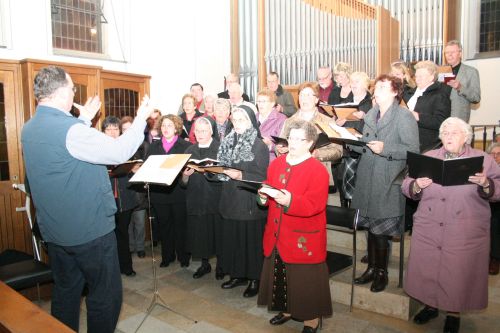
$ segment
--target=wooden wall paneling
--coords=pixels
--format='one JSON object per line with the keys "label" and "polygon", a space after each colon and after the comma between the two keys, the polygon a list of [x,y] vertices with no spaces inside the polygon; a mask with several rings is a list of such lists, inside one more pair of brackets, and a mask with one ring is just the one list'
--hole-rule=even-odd
{"label": "wooden wall paneling", "polygon": [[377,66],[376,70],[377,76],[383,73],[386,73],[390,71],[391,55],[391,38],[387,38],[387,36],[391,36],[391,19],[390,12],[380,6],[376,6],[377,28]]}
{"label": "wooden wall paneling", "polygon": [[0,60],[0,82],[2,83],[3,89],[5,108],[5,126],[7,142],[7,157],[9,165],[9,179],[0,181],[0,230],[2,234],[0,237],[0,251],[9,248],[32,253],[31,240],[31,234],[25,214],[21,212],[17,212],[15,208],[23,206],[24,197],[21,192],[14,189],[12,185],[24,182],[24,173],[22,167],[22,162],[20,138],[20,133],[24,119],[20,64],[16,61],[8,61]]}
{"label": "wooden wall paneling", "polygon": [[239,0],[231,0],[230,11],[230,25],[231,53],[231,72],[234,73],[239,74],[239,69],[240,65],[239,58],[239,33],[238,4]]}

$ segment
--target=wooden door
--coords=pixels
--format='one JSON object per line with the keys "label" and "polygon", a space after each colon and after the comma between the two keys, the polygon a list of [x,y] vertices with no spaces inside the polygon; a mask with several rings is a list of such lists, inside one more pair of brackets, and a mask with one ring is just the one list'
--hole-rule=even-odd
{"label": "wooden door", "polygon": [[21,192],[13,188],[13,184],[23,183],[24,173],[22,169],[21,156],[20,134],[21,124],[23,123],[22,108],[21,86],[19,82],[20,68],[18,64],[4,64],[0,63],[0,251],[10,248],[28,252],[32,252],[30,229],[26,221],[25,213],[17,212],[15,208],[23,206],[24,197]]}

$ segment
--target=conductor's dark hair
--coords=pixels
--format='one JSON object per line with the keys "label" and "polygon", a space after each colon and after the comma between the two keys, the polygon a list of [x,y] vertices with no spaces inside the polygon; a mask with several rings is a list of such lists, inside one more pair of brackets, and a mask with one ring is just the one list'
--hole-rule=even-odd
{"label": "conductor's dark hair", "polygon": [[34,82],[34,95],[37,101],[39,101],[43,99],[51,96],[58,88],[63,87],[68,85],[68,83],[65,70],[63,68],[55,66],[50,66],[42,68],[35,77]]}

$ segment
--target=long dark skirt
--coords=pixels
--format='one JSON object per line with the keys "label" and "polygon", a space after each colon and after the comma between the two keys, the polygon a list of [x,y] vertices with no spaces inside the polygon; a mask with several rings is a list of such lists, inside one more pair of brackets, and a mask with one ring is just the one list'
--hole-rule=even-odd
{"label": "long dark skirt", "polygon": [[317,264],[291,264],[283,263],[276,252],[277,251],[273,251],[273,255],[264,259],[257,305],[267,305],[270,311],[281,311],[286,313],[290,313],[293,318],[304,321],[332,315],[332,304],[330,292],[328,268],[325,262]]}
{"label": "long dark skirt", "polygon": [[221,247],[221,244],[217,242],[220,238],[219,234],[221,233],[220,229],[222,229],[222,222],[219,214],[211,214],[207,215],[187,215],[187,241],[186,245],[187,251],[191,253],[192,257],[197,258],[209,258],[218,253],[217,246]]}
{"label": "long dark skirt", "polygon": [[266,219],[250,220],[237,220],[223,219],[222,228],[222,233],[223,237],[222,241],[221,266],[224,272],[234,278],[246,278],[254,280],[258,280],[261,274],[263,259],[263,249],[262,245],[263,239],[263,235]]}

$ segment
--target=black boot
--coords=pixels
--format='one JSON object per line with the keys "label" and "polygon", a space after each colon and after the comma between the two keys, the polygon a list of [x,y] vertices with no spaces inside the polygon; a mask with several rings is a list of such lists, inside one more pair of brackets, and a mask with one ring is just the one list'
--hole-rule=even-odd
{"label": "black boot", "polygon": [[369,232],[368,235],[368,242],[367,246],[368,258],[368,265],[366,271],[359,277],[354,280],[354,284],[359,285],[368,283],[372,281],[373,281],[374,277],[375,267],[375,235]]}
{"label": "black boot", "polygon": [[388,268],[389,252],[388,254],[389,246],[389,242],[388,244],[389,236],[381,235],[379,236],[375,236],[375,268],[374,279],[370,289],[373,292],[378,292],[383,291],[386,287],[388,283]]}

